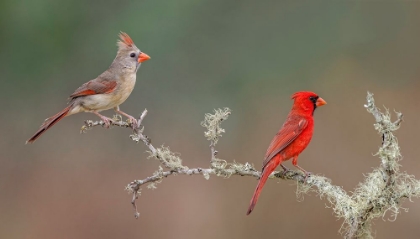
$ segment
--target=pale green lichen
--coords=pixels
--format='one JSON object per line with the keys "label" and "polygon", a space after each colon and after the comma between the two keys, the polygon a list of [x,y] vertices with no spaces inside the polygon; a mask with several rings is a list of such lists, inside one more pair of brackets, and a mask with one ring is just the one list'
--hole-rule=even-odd
{"label": "pale green lichen", "polygon": [[215,175],[219,177],[224,177],[228,178],[231,175],[226,169],[230,164],[226,161],[222,159],[217,158],[213,158],[213,159],[211,162],[211,166]]}
{"label": "pale green lichen", "polygon": [[307,183],[298,183],[298,185],[296,193],[298,198],[301,198],[303,194],[308,193],[312,191],[318,194],[319,198],[326,198],[329,203],[326,207],[332,208],[332,209],[338,218],[342,218],[346,220],[346,218],[351,218],[352,215],[355,215],[356,209],[357,208],[354,202],[347,194],[342,187],[333,185],[331,184],[331,180],[325,177],[320,176],[316,175],[312,175],[307,179]]}
{"label": "pale green lichen", "polygon": [[210,141],[211,141],[213,146],[217,144],[218,140],[222,135],[225,131],[221,126],[221,122],[227,119],[230,114],[231,114],[231,110],[229,108],[225,108],[223,109],[216,109],[214,110],[214,114],[206,113],[205,116],[204,121],[201,122],[201,126],[202,126],[208,129],[206,130],[204,134],[206,138]]}
{"label": "pale green lichen", "polygon": [[207,171],[202,173],[203,177],[207,180],[209,180],[210,176],[210,175]]}
{"label": "pale green lichen", "polygon": [[133,194],[134,192],[133,188],[131,184],[128,184],[125,188],[124,190],[128,192],[129,194]]}
{"label": "pale green lichen", "polygon": [[[250,172],[254,172],[256,171],[252,165],[247,162],[244,164],[239,163],[234,161],[233,163],[229,163],[228,166],[229,166],[225,173],[225,177],[229,177],[234,174],[237,174],[242,175],[243,173]],[[272,177],[274,176],[269,176]]]}
{"label": "pale green lichen", "polygon": [[152,177],[160,178],[159,179],[159,180],[151,182],[147,185],[147,188],[150,189],[155,189],[157,188],[157,184],[161,183],[162,181],[163,175],[162,175],[164,171],[162,167],[160,166],[159,165],[159,169],[153,173]]}
{"label": "pale green lichen", "polygon": [[226,160],[221,159],[217,158],[214,158],[211,163],[212,164],[211,166],[216,169],[224,169],[229,165]]}
{"label": "pale green lichen", "polygon": [[112,120],[118,122],[119,121],[123,121],[122,115],[118,114],[117,114],[113,115],[113,116]]}
{"label": "pale green lichen", "polygon": [[188,167],[182,165],[182,159],[178,156],[179,154],[173,152],[168,148],[170,147],[162,146],[160,148],[156,148],[156,152],[154,153],[150,151],[148,151],[150,155],[149,155],[148,159],[149,158],[153,157],[159,159],[160,162],[166,167],[173,170],[186,169],[188,169]]}

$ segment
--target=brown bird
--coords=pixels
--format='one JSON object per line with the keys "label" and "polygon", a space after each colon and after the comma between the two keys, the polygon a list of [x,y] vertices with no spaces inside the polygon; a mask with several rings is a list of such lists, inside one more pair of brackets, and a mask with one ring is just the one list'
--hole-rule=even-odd
{"label": "brown bird", "polygon": [[136,80],[136,74],[142,62],[149,60],[149,56],[138,49],[128,34],[121,32],[119,36],[120,40],[117,42],[118,50],[117,55],[108,69],[96,78],[87,82],[77,89],[74,93],[70,95],[70,100],[67,107],[55,115],[46,119],[37,132],[30,138],[25,143],[32,143],[51,127],[66,116],[82,112],[90,112],[95,114],[101,118],[108,128],[110,125],[111,119],[100,114],[98,112],[113,108],[116,112],[129,118],[132,123],[136,122],[135,118],[123,112],[119,109],[119,105],[123,103],[129,96],[134,88]]}

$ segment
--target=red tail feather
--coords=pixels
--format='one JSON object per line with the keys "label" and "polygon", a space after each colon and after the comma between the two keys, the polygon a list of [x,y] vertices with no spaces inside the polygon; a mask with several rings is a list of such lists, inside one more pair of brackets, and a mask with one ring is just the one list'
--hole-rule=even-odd
{"label": "red tail feather", "polygon": [[32,143],[50,128],[59,121],[67,115],[72,105],[67,106],[65,109],[53,116],[45,120],[45,122],[41,125],[39,130],[29,139],[25,142],[27,143],[25,144]]}
{"label": "red tail feather", "polygon": [[269,176],[276,168],[279,164],[280,163],[274,162],[278,160],[271,160],[264,168],[262,174],[262,175],[255,190],[254,194],[251,200],[249,208],[247,212],[247,215],[249,215],[253,210],[257,202],[263,187],[265,184]]}

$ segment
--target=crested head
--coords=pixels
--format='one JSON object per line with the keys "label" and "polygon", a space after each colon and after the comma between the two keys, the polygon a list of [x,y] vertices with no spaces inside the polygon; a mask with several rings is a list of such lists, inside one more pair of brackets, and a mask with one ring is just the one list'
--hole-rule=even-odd
{"label": "crested head", "polygon": [[117,55],[112,64],[111,67],[115,67],[123,70],[127,72],[136,72],[141,64],[141,63],[150,59],[150,57],[139,49],[134,43],[132,39],[128,34],[124,32],[120,32],[119,37],[120,38],[117,42],[118,50]]}
{"label": "crested head", "polygon": [[294,99],[294,103],[293,108],[294,110],[299,111],[303,113],[310,114],[312,115],[317,107],[321,106],[326,104],[326,103],[323,99],[313,92],[307,91],[300,91],[302,92],[297,92],[293,94],[291,98]]}

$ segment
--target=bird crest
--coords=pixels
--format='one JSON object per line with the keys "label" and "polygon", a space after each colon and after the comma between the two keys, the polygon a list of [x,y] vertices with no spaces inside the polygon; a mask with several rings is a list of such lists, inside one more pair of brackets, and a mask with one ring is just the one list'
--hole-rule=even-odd
{"label": "bird crest", "polygon": [[120,38],[120,40],[118,40],[117,45],[119,47],[119,51],[120,50],[133,47],[134,45],[134,43],[130,36],[126,33],[124,32],[120,32],[119,36]]}
{"label": "bird crest", "polygon": [[296,99],[302,97],[317,96],[315,93],[308,91],[302,91],[294,93],[291,97],[291,99]]}

